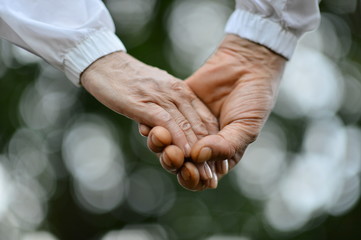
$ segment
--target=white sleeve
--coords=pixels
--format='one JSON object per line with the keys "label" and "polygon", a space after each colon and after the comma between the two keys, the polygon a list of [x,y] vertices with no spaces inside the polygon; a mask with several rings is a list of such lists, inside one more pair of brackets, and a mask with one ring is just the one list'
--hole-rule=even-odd
{"label": "white sleeve", "polygon": [[0,0],[0,37],[5,39],[41,57],[55,67],[65,72],[66,75],[74,84],[79,85],[79,77],[82,71],[99,58],[112,52],[123,50],[126,48],[114,33],[115,29],[114,24],[110,15],[103,3],[99,0]]}
{"label": "white sleeve", "polygon": [[288,58],[290,58],[296,46],[298,40],[305,32],[313,30],[318,26],[320,19],[320,14],[318,4],[318,0],[236,0],[236,9],[233,13],[228,21],[225,32],[229,33],[236,34],[243,38],[259,43]]}

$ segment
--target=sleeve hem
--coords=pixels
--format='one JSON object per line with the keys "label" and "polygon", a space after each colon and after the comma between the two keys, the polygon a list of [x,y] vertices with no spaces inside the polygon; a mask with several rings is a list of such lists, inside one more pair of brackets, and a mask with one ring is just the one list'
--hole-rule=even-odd
{"label": "sleeve hem", "polygon": [[227,33],[235,34],[241,37],[263,45],[269,48],[279,54],[289,59],[292,55],[294,51],[297,44],[298,38],[294,33],[285,29],[278,23],[256,14],[251,13],[240,9],[236,9],[233,13],[229,19],[226,26],[225,31]]}
{"label": "sleeve hem", "polygon": [[64,63],[64,70],[65,74],[69,80],[77,86],[80,86],[80,74],[92,63],[103,56],[107,55],[113,52],[120,51],[126,51],[125,47],[116,35],[111,31],[99,31],[90,36],[75,47],[73,48],[65,55],[63,65]]}

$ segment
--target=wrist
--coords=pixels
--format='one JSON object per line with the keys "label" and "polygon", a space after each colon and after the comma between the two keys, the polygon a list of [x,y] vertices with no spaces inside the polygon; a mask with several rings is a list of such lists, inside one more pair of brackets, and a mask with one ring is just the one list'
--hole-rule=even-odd
{"label": "wrist", "polygon": [[122,51],[118,51],[106,55],[99,58],[91,64],[81,73],[80,78],[80,84],[86,88],[94,77],[93,78],[94,74],[98,74],[102,73],[106,74],[108,72],[109,68],[115,65],[124,65],[124,63],[128,61],[129,62],[131,57],[126,52]]}
{"label": "wrist", "polygon": [[231,34],[227,34],[222,42],[219,47],[218,50],[223,51],[228,51],[234,55],[239,57],[241,56],[248,57],[252,59],[252,56],[262,55],[266,57],[270,57],[279,58],[280,61],[287,61],[287,59],[281,55],[273,51],[265,46],[238,36],[238,35]]}
{"label": "wrist", "polygon": [[123,44],[119,39],[112,31],[106,30],[99,30],[91,34],[85,39],[78,44],[73,48],[70,49],[65,55],[63,61],[63,67],[65,74],[75,85],[80,86],[80,76],[83,71],[90,65],[95,61],[100,58],[109,54],[116,51],[125,51],[125,48]]}
{"label": "wrist", "polygon": [[287,61],[287,59],[268,48],[264,46],[249,40],[242,38],[237,35],[231,34],[227,34],[217,50],[216,54],[219,54],[227,56],[232,59],[233,62],[238,62],[239,68],[248,69],[247,71],[252,71],[251,68],[254,70],[267,68],[275,70],[279,72],[283,72],[284,65]]}

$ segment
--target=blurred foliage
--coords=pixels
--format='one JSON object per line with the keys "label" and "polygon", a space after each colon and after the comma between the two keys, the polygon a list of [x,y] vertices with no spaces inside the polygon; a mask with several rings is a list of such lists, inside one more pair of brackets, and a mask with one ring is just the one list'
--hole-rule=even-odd
{"label": "blurred foliage", "polygon": [[[20,213],[7,201],[8,209],[2,211],[0,205],[0,239],[23,239],[24,234],[39,230],[49,232],[59,239],[176,239],[180,240],[209,239],[241,240],[254,239],[294,239],[298,240],[347,239],[358,239],[361,235],[361,203],[357,204],[339,216],[329,216],[322,211],[316,212],[306,224],[292,231],[276,231],[264,218],[265,202],[260,199],[256,200],[246,196],[239,186],[239,178],[233,172],[221,180],[218,189],[201,192],[189,192],[178,185],[175,177],[163,171],[154,155],[147,150],[144,138],[138,136],[136,123],[115,113],[103,106],[82,89],[76,89],[68,83],[65,77],[38,60],[21,61],[21,57],[2,51],[2,59],[0,65],[0,147],[1,151],[0,160],[4,170],[8,170],[8,182],[16,182],[24,172],[16,170],[18,165],[12,166],[15,145],[15,136],[27,134],[39,136],[39,143],[47,148],[40,151],[48,161],[50,170],[45,170],[31,177],[26,176],[24,182],[37,181],[43,189],[48,189],[48,198],[38,198],[45,214],[38,224],[28,225],[21,221],[15,221]],[[111,1],[106,2],[116,22],[118,36],[122,39],[129,53],[144,62],[168,71],[181,79],[191,75],[191,70],[197,67],[197,61],[186,68],[185,63],[178,59],[176,51],[172,53],[172,41],[169,32],[170,16],[175,7],[180,6],[182,1],[163,0]],[[85,142],[86,139],[70,135],[75,131],[82,133],[76,126],[97,123],[103,128],[99,130],[110,142],[109,147],[120,149],[110,153],[115,155],[114,166],[120,166],[125,170],[118,187],[121,193],[118,204],[109,207],[102,198],[94,198],[104,209],[88,205],[81,197],[94,192],[86,191],[77,173],[64,158],[66,154],[66,141]],[[37,119],[32,120],[21,106],[27,102],[31,108],[33,102],[25,101],[26,91],[60,91],[59,88],[71,91],[75,100],[55,114],[54,121],[45,126],[36,126]],[[351,11],[338,11],[329,0],[322,3],[321,8],[323,12],[337,17],[346,22],[352,33],[352,43],[350,51],[346,56],[335,60],[339,67],[346,60],[361,64],[361,34],[360,30],[361,12],[360,1],[356,1],[357,7]],[[309,121],[306,117],[288,118],[276,113],[271,116],[271,120],[281,126],[287,143],[287,154],[300,152]],[[361,119],[341,110],[336,113],[342,122],[360,126]],[[234,3],[230,0],[220,2],[208,0],[200,3],[209,2],[223,8],[222,16],[230,13]],[[221,36],[216,36],[212,47],[215,48]],[[24,200],[23,207],[27,209],[33,207]],[[86,168],[82,171],[97,171],[82,163]],[[46,80],[55,82],[55,87],[41,79],[52,78]],[[98,154],[96,144],[91,154]],[[2,49],[6,49],[10,46],[3,42]],[[116,231],[125,231],[116,238]],[[64,105],[63,101],[49,106]],[[211,50],[207,49],[203,56],[210,54]],[[1,192],[1,199],[9,190]],[[53,180],[55,188],[48,187]],[[33,194],[42,195],[42,190]],[[88,125],[91,132],[94,125]],[[45,237],[32,239],[53,239]],[[126,9],[120,9],[123,3]]]}

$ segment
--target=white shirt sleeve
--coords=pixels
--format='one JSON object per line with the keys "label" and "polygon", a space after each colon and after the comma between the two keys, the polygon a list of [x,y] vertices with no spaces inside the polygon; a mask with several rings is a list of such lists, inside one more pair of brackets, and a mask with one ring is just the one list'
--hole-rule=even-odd
{"label": "white shirt sleeve", "polygon": [[93,62],[99,58],[110,53],[121,50],[125,50],[125,47],[114,33],[115,29],[114,24],[110,15],[103,3],[99,0],[0,0],[0,37],[5,39],[41,57],[55,67],[65,72],[66,75],[74,84],[79,85],[79,78],[81,73]]}
{"label": "white shirt sleeve", "polygon": [[316,29],[320,20],[320,14],[318,4],[318,0],[236,0],[236,9],[231,16],[226,26],[226,32],[238,35],[243,38],[259,43],[288,58],[290,58],[296,46],[298,39],[306,32]]}

